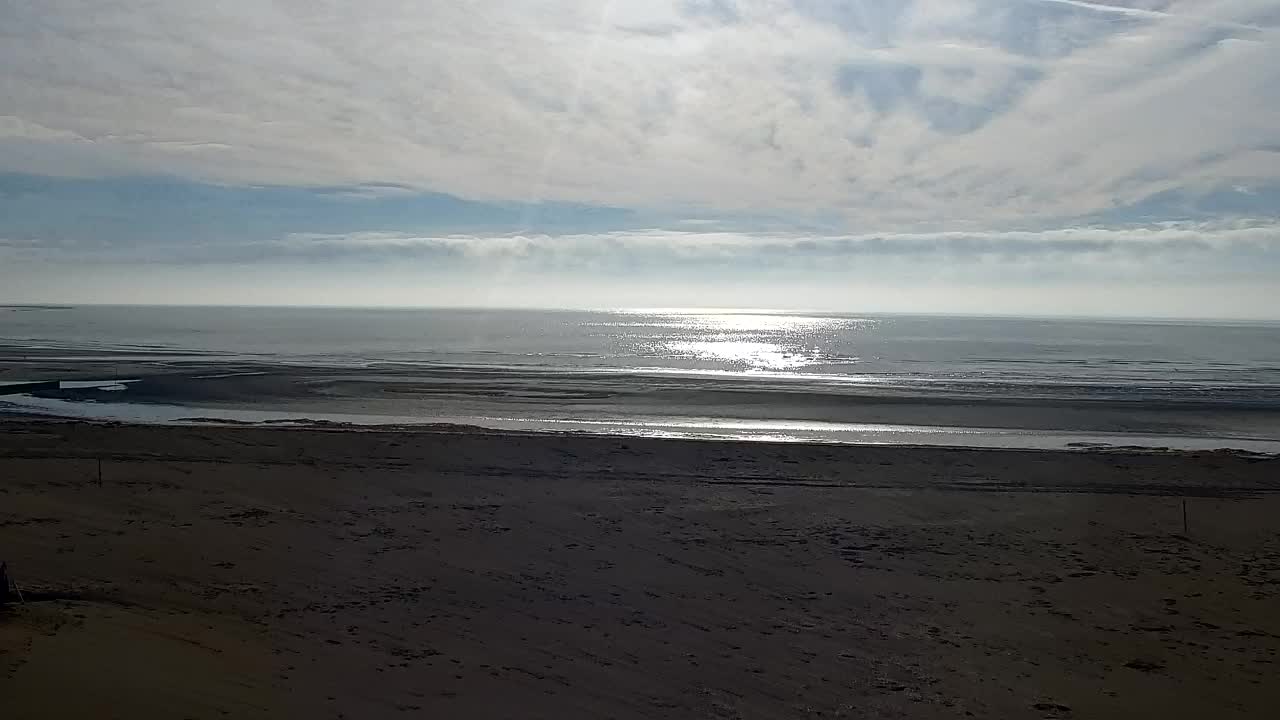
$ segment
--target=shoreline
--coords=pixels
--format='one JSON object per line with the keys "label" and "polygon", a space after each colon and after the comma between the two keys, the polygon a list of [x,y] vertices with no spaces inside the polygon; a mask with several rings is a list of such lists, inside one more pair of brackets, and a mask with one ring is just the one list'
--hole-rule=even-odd
{"label": "shoreline", "polygon": [[[1208,391],[1189,385],[1177,391],[1145,386],[1097,397],[1062,386],[1043,397],[1023,386],[1005,388],[1014,395],[985,394],[946,385],[905,387],[850,384],[825,385],[813,376],[780,378],[672,372],[646,374],[641,370],[504,368],[384,362],[345,367],[269,362],[261,358],[216,356],[200,352],[177,354],[140,344],[123,348],[44,348],[0,348],[0,394],[0,414],[148,424],[213,425],[261,425],[381,427],[447,425],[483,428],[487,431],[868,446],[1001,448],[1087,450],[1137,447],[1169,452],[1227,449],[1266,454],[1280,453],[1280,402],[1270,385],[1255,394],[1245,386]],[[21,380],[40,382],[34,387],[13,384]]]}
{"label": "shoreline", "polygon": [[[163,426],[338,427],[354,429],[418,429],[429,431],[435,426],[466,427],[477,431],[561,435],[866,446],[1065,450],[1132,448],[1188,452],[1226,450],[1257,454],[1280,454],[1280,439],[1252,436],[1202,434],[1156,434],[1148,432],[1063,431],[1008,427],[909,425],[894,423],[847,423],[826,421],[721,417],[653,416],[619,417],[617,411],[594,420],[552,417],[438,416],[382,415],[363,412],[342,412],[305,406],[294,410],[250,409],[237,404],[206,407],[145,402],[113,402],[95,399],[74,400],[16,395],[0,400],[0,422],[6,417]],[[126,386],[105,380],[109,390],[81,386],[67,394],[119,397]]]}
{"label": "shoreline", "polygon": [[[56,437],[66,443],[76,438],[109,436],[114,433],[159,437],[259,435],[284,439],[280,444],[309,444],[319,437],[334,439],[347,437],[398,448],[411,441],[444,445],[452,440],[501,443],[509,441],[540,450],[579,445],[600,453],[615,448],[658,454],[668,451],[682,457],[742,452],[753,465],[761,455],[783,458],[769,467],[786,471],[790,454],[820,458],[824,473],[837,473],[851,460],[861,464],[881,463],[882,458],[917,457],[924,466],[946,459],[963,464],[963,459],[1010,458],[1033,461],[1036,466],[1055,461],[1062,465],[1046,474],[1056,477],[1076,466],[1113,475],[1106,483],[1089,482],[1077,476],[1067,483],[1054,482],[1052,492],[1077,486],[1089,491],[1125,491],[1125,465],[1113,466],[1115,459],[1175,467],[1182,463],[1208,463],[1220,470],[1219,460],[1227,462],[1250,478],[1245,485],[1220,485],[1195,478],[1188,486],[1208,488],[1213,492],[1280,493],[1280,455],[1229,448],[1184,449],[1140,446],[1022,447],[991,447],[954,445],[866,444],[689,437],[658,437],[594,433],[521,431],[451,423],[396,425],[355,425],[317,421],[266,423],[139,423],[40,416],[0,416],[0,428],[18,442],[23,437]],[[60,451],[66,458],[107,458],[116,455],[107,445],[88,444],[78,447],[64,445]],[[34,445],[29,449],[15,449],[0,439],[0,458],[54,458],[50,449]],[[1149,487],[1164,492],[1184,486],[1177,482],[1148,482],[1148,477],[1127,486],[1135,494],[1150,494]],[[1038,490],[1034,480],[991,484],[999,491]],[[199,458],[152,452],[147,457],[180,461]],[[814,475],[784,472],[783,480],[809,480]],[[932,486],[914,480],[903,487],[924,489]],[[965,488],[983,488],[986,482],[964,483]],[[887,488],[897,485],[863,485],[855,483],[848,486]],[[737,479],[747,478],[747,474],[731,473]],[[531,474],[541,474],[529,462]],[[1275,479],[1267,473],[1277,470]]]}

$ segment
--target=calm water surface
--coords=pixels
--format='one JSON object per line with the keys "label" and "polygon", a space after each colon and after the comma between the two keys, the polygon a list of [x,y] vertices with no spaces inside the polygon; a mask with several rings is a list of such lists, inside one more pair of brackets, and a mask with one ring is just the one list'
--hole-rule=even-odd
{"label": "calm water surface", "polygon": [[1025,392],[1073,393],[1100,397],[1229,395],[1241,400],[1275,398],[1280,384],[1280,326],[1273,324],[854,315],[757,311],[631,310],[597,312],[279,308],[75,307],[61,310],[0,310],[0,344],[64,349],[71,358],[78,351],[92,350],[346,366],[406,363],[629,373],[700,373],[830,383],[996,393]]}
{"label": "calm water surface", "polygon": [[[1124,438],[983,428],[825,422],[819,413],[748,419],[733,414],[742,390],[792,403],[798,391],[812,397],[888,396],[931,402],[941,399],[1085,402],[1089,407],[1239,409],[1230,436],[1277,441],[1268,430],[1253,431],[1254,410],[1280,411],[1280,324],[905,316],[730,310],[660,310],[570,311],[292,308],[74,307],[62,309],[0,309],[0,350],[12,357],[27,352],[74,366],[78,358],[141,360],[174,368],[195,361],[205,374],[212,362],[331,367],[345,377],[373,376],[412,381],[416,373],[533,388],[607,386],[606,398],[626,388],[650,389],[679,376],[684,388],[719,388],[715,416],[672,413],[643,409],[553,402],[515,406],[498,399],[477,401],[456,417],[444,405],[419,417],[398,415],[339,417],[339,410],[322,417],[359,422],[459,421],[493,427],[676,436],[1008,446],[1061,446],[1076,442],[1126,442]],[[167,421],[192,416],[192,407],[131,406],[123,391],[120,402],[30,398],[19,403],[24,408],[64,415]],[[253,421],[288,419],[291,411],[269,407],[201,409],[200,416]],[[1179,444],[1160,438],[1129,439],[1142,444]],[[1184,447],[1212,447],[1219,441],[1202,439]]]}

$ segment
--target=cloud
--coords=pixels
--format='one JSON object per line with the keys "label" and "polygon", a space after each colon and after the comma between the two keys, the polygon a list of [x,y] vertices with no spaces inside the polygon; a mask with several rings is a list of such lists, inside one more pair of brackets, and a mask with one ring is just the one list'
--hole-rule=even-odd
{"label": "cloud", "polygon": [[1275,317],[1274,292],[1280,277],[1280,223],[1266,222],[1168,223],[1128,228],[1081,227],[1036,231],[859,234],[834,236],[793,232],[750,233],[700,229],[687,231],[642,230],[562,234],[428,234],[382,231],[286,233],[268,241],[244,242],[233,237],[214,243],[171,242],[129,246],[0,238],[0,300],[11,302],[417,305],[536,307],[596,307],[677,306],[819,308],[843,312],[881,311],[1201,317]]}
{"label": "cloud", "polygon": [[1128,228],[1082,227],[1035,231],[893,233],[834,235],[794,232],[743,232],[720,230],[632,230],[592,233],[419,234],[393,231],[362,231],[343,233],[294,232],[266,241],[225,240],[213,243],[169,242],[127,246],[0,240],[0,256],[12,261],[56,265],[145,265],[153,267],[342,267],[373,276],[384,270],[414,273],[423,278],[475,278],[477,282],[501,284],[506,277],[645,278],[670,283],[813,281],[816,285],[861,280],[917,282],[924,280],[1008,283],[1070,279],[1093,282],[1107,278],[1167,282],[1180,279],[1280,281],[1280,225],[1270,222],[1170,223]]}
{"label": "cloud", "polygon": [[56,141],[79,142],[86,142],[86,139],[71,131],[53,129],[10,115],[0,116],[0,140]]}
{"label": "cloud", "polygon": [[[1026,2],[1055,4],[1086,9],[1092,11],[1122,15],[1141,18],[1180,22],[1193,25],[1251,31],[1265,31],[1266,27],[1247,23],[1226,21],[1199,13],[1200,8],[1187,3],[1176,3],[1171,0],[1153,0],[1149,2],[1133,2],[1126,0],[1119,0],[1115,2],[1087,2],[1083,0],[1025,0]],[[1164,9],[1175,5],[1180,9],[1176,12],[1169,12]],[[1182,11],[1183,7],[1189,8],[1191,12]]]}
{"label": "cloud", "polygon": [[0,8],[0,89],[8,114],[0,123],[0,170],[66,175],[161,174],[220,184],[401,187],[497,202],[553,201],[628,207],[837,212],[851,229],[910,229],[1047,224],[1141,202],[1161,191],[1209,194],[1226,187],[1280,182],[1280,165],[1258,160],[1259,149],[1280,144],[1280,49],[1272,0],[1089,2],[1078,0],[791,0],[652,0],[435,3],[371,2],[165,2],[49,0]]}
{"label": "cloud", "polygon": [[[972,263],[1024,261],[1064,263],[1084,259],[1091,263],[1130,261],[1179,262],[1190,258],[1228,260],[1235,254],[1263,254],[1280,261],[1280,225],[1247,223],[1218,226],[1211,224],[1173,223],[1126,229],[1085,227],[1037,231],[906,233],[827,236],[798,233],[756,233],[644,230],[589,234],[476,236],[472,235],[421,236],[394,232],[361,232],[345,234],[295,233],[277,240],[274,249],[285,254],[340,253],[363,256],[389,253],[400,256],[448,256],[484,265],[496,261],[537,263],[550,260],[557,266],[599,269],[603,264],[632,270],[638,257],[647,265],[679,269],[701,264],[774,270],[787,266],[845,271],[866,258],[906,259],[913,262]],[[1266,271],[1280,274],[1279,264]]]}

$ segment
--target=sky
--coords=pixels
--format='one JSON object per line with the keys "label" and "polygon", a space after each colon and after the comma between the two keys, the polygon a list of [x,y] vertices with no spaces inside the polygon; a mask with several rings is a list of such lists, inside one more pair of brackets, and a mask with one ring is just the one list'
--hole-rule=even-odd
{"label": "sky", "polygon": [[329,2],[325,0],[0,0],[0,302],[516,306],[557,307],[686,306],[814,308],[826,310],[1209,317],[1280,317],[1280,3],[1275,0],[498,0]]}

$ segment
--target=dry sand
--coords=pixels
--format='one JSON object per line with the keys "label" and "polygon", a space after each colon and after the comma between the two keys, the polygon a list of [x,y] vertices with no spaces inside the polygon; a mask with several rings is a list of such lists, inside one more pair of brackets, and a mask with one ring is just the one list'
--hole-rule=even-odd
{"label": "dry sand", "polygon": [[[50,422],[0,422],[0,552],[29,602],[0,612],[0,716],[5,718],[436,717],[796,718],[801,717],[1198,718],[1273,717],[1280,702],[1280,461],[1216,453],[1193,455],[768,445],[479,433],[115,426]],[[1191,523],[1183,536],[1183,500]]]}

